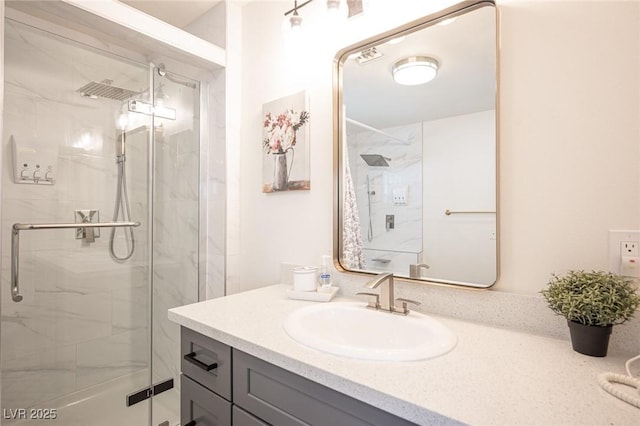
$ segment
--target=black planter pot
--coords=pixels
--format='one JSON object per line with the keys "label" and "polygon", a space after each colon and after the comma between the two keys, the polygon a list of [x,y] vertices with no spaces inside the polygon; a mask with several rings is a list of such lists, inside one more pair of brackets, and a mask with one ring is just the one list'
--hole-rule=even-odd
{"label": "black planter pot", "polygon": [[567,321],[569,327],[573,350],[586,355],[597,357],[605,357],[607,353],[609,341],[613,326],[590,326],[571,321]]}

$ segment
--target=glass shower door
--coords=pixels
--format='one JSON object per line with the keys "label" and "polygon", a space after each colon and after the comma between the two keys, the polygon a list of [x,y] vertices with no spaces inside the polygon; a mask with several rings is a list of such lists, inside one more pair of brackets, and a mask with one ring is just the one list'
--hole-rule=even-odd
{"label": "glass shower door", "polygon": [[[45,418],[50,426],[179,425],[179,327],[167,320],[167,309],[198,301],[200,103],[199,83],[158,66],[136,63],[8,19],[5,23],[5,99],[3,125],[2,224],[1,353],[2,425],[40,425]],[[72,223],[76,221],[107,222],[141,222],[131,233],[128,228],[29,230],[20,232],[19,286],[23,299],[16,303],[11,296],[11,226],[16,223]],[[11,162],[16,148],[32,155]],[[156,383],[163,392],[146,399]],[[172,380],[174,388],[162,384]]]}
{"label": "glass shower door", "polygon": [[[5,20],[5,98],[2,143],[4,162],[2,178],[2,228],[1,348],[2,425],[20,424],[83,425],[150,424],[150,401],[126,408],[125,395],[149,384],[150,356],[150,260],[149,155],[148,131],[126,133],[126,153],[121,149],[124,124],[144,129],[153,127],[152,117],[127,114],[126,100],[149,98],[149,65],[139,64],[100,52],[10,20]],[[14,223],[72,223],[83,219],[102,222],[123,221],[114,214],[120,179],[120,164],[124,169],[131,219],[143,224],[134,230],[135,243],[123,229],[113,234],[107,227],[78,234],[75,229],[31,230],[20,232],[19,288],[23,299],[19,303],[11,299],[11,228]],[[12,160],[15,152],[22,153],[17,162]]]}
{"label": "glass shower door", "polygon": [[167,319],[167,309],[198,301],[199,219],[200,155],[200,90],[199,83],[165,69],[161,64],[154,69],[155,106],[154,125],[156,130],[154,146],[153,171],[153,235],[152,360],[152,383],[157,383],[170,379],[174,379],[174,388],[154,397],[152,403],[152,425],[159,425],[168,420],[171,426],[180,424],[180,402],[179,392],[180,364],[180,327]]}

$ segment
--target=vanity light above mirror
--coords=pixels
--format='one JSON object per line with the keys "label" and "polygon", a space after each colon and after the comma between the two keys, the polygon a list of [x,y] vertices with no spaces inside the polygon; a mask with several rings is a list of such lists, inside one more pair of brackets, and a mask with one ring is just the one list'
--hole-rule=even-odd
{"label": "vanity light above mirror", "polygon": [[[337,19],[355,16],[363,11],[363,7],[362,0],[323,0],[326,4],[326,12],[331,19]],[[285,19],[285,27],[294,32],[298,31],[302,28],[304,20],[300,13],[300,10],[314,1],[314,0],[299,1],[293,0],[293,7],[284,13]]]}
{"label": "vanity light above mirror", "polygon": [[343,49],[336,55],[334,73],[334,147],[336,151],[337,178],[334,184],[336,201],[334,254],[339,268],[346,272],[363,273],[393,272],[396,276],[420,282],[430,282],[486,288],[494,284],[498,277],[497,164],[497,28],[496,9],[493,1],[464,1],[446,9]]}

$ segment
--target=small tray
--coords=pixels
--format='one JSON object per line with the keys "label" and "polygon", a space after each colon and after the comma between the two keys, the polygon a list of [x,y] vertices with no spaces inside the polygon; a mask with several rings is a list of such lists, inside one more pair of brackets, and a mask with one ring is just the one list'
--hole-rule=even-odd
{"label": "small tray", "polygon": [[327,302],[331,300],[337,293],[340,287],[334,286],[329,292],[307,291],[295,291],[292,287],[286,291],[287,297],[291,299],[312,301]]}

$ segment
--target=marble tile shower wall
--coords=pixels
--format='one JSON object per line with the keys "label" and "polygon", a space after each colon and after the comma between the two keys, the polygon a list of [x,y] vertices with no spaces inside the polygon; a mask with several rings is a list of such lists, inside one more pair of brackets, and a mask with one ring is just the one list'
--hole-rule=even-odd
{"label": "marble tile shower wall", "polygon": [[191,129],[173,129],[166,127],[164,136],[156,138],[156,156],[154,214],[153,317],[153,382],[174,378],[175,387],[179,386],[180,369],[179,328],[175,323],[169,321],[166,313],[168,309],[198,301],[198,257],[199,195],[198,191],[199,175],[199,146],[197,137]]}
{"label": "marble tile shower wall", "polygon": [[[227,137],[226,94],[226,73],[224,69],[215,73],[213,78],[208,87],[209,112],[208,127],[211,142],[205,147],[206,151],[203,155],[206,159],[207,173],[201,173],[201,187],[205,189],[204,197],[207,201],[206,224],[206,273],[204,294],[199,295],[201,300],[224,296],[226,292],[226,281],[229,272],[226,268],[228,253],[227,238],[232,238],[227,231],[227,223],[230,229],[237,229],[238,225],[231,222],[238,222],[238,215],[226,215],[228,199],[238,197],[239,187],[237,179],[229,181],[227,177],[227,152],[226,141]],[[237,239],[233,239],[235,248],[238,244]],[[236,149],[229,155],[236,155]]]}
{"label": "marble tile shower wall", "polygon": [[[124,263],[116,263],[110,258],[108,250],[109,231],[101,230],[101,237],[91,244],[76,240],[73,230],[29,231],[21,233],[20,287],[25,300],[16,304],[9,298],[10,256],[10,225],[16,222],[73,222],[75,209],[99,209],[102,222],[112,220],[116,185],[114,101],[83,99],[74,90],[97,76],[112,73],[103,69],[109,60],[96,55],[88,57],[77,48],[9,24],[6,29],[5,112],[2,145],[4,160],[2,214],[2,322],[2,391],[4,407],[25,407],[43,402],[147,367],[148,352],[147,305],[147,231],[144,226],[136,229],[136,251],[132,259]],[[12,135],[19,144],[58,146],[57,182],[52,186],[15,184],[12,178],[12,152],[9,140]],[[147,218],[146,161],[145,145],[129,144],[127,168],[132,214],[134,218]],[[147,71],[127,65],[115,73],[132,82],[137,78],[133,72],[147,78]],[[115,246],[122,248],[121,233]]]}
{"label": "marble tile shower wall", "polygon": [[[381,129],[386,133],[406,142],[397,141],[379,133],[371,131],[357,131],[348,135],[351,148],[349,158],[358,204],[362,235],[365,249],[365,259],[367,268],[375,269],[379,267],[393,270],[399,273],[408,274],[408,263],[417,263],[422,247],[422,122],[410,125]],[[363,154],[379,154],[389,159],[389,167],[380,167],[370,166],[359,156]],[[404,204],[394,203],[394,191],[406,189],[407,198]],[[386,229],[386,215],[394,215],[394,229]],[[380,264],[380,259],[390,262]]]}

